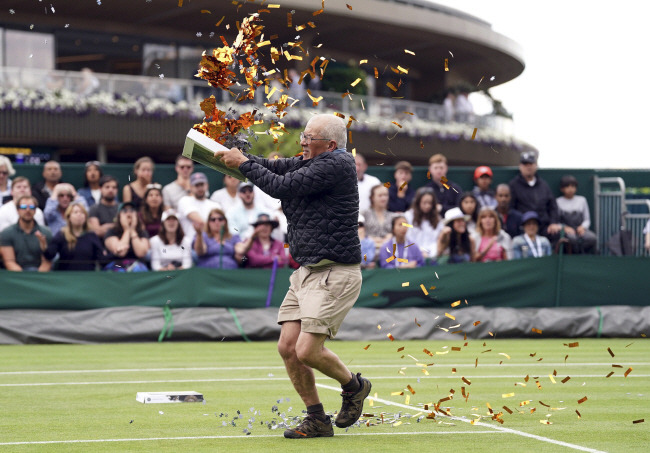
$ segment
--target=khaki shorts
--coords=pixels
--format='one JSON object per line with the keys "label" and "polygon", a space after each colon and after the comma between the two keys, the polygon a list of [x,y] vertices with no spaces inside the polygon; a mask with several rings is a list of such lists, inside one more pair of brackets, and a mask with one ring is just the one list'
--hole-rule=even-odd
{"label": "khaki shorts", "polygon": [[360,265],[329,264],[315,268],[310,268],[302,266],[293,272],[290,278],[290,286],[279,310],[278,317],[278,324],[288,321],[301,321],[301,331],[310,333],[325,334],[332,338],[336,335],[345,317],[356,301],[360,293],[362,281]]}

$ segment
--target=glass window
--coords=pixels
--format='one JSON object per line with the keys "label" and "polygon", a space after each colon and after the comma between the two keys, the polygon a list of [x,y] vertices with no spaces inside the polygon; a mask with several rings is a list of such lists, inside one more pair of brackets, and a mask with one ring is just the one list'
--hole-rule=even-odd
{"label": "glass window", "polygon": [[16,30],[5,30],[4,50],[5,62],[5,66],[27,68],[44,69],[49,70],[54,68],[54,37],[52,34],[20,31]]}

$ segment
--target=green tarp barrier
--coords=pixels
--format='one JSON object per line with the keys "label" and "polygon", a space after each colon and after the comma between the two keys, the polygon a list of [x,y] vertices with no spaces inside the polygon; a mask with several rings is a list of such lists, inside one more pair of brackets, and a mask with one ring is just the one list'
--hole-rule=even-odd
{"label": "green tarp barrier", "polygon": [[[364,283],[356,307],[381,308],[426,307],[448,307],[453,301],[491,307],[564,307],[610,305],[650,305],[650,259],[629,257],[571,256],[552,256],[543,258],[493,263],[473,263],[427,267],[416,269],[377,269],[363,272]],[[173,308],[199,307],[264,308],[272,271],[251,269],[233,270],[216,270],[195,268],[185,271],[133,273],[83,272],[19,273],[0,271],[0,309],[44,309],[79,310],[126,306],[162,306],[170,300]],[[291,269],[278,269],[271,305],[276,307],[280,305],[288,287]],[[428,290],[426,296],[420,286]]]}

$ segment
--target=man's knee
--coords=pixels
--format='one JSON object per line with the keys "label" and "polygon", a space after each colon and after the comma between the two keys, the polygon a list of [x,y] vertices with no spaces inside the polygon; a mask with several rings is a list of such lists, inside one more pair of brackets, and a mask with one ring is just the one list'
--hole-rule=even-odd
{"label": "man's knee", "polygon": [[286,359],[295,358],[296,354],[296,344],[300,331],[300,324],[294,325],[285,323],[282,327],[280,338],[278,342],[278,351],[281,357],[286,360]]}

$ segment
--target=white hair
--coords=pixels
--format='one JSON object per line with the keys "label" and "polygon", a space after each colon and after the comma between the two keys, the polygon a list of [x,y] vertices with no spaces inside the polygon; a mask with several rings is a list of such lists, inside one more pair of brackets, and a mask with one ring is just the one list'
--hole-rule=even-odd
{"label": "white hair", "polygon": [[317,114],[310,119],[307,124],[314,122],[318,123],[319,134],[323,137],[336,142],[338,148],[345,149],[347,144],[347,129],[345,124],[341,118],[335,115],[329,114]]}
{"label": "white hair", "polygon": [[6,167],[9,174],[9,176],[14,176],[16,172],[12,164],[10,159],[5,156],[1,155],[0,156],[0,166],[4,166]]}

